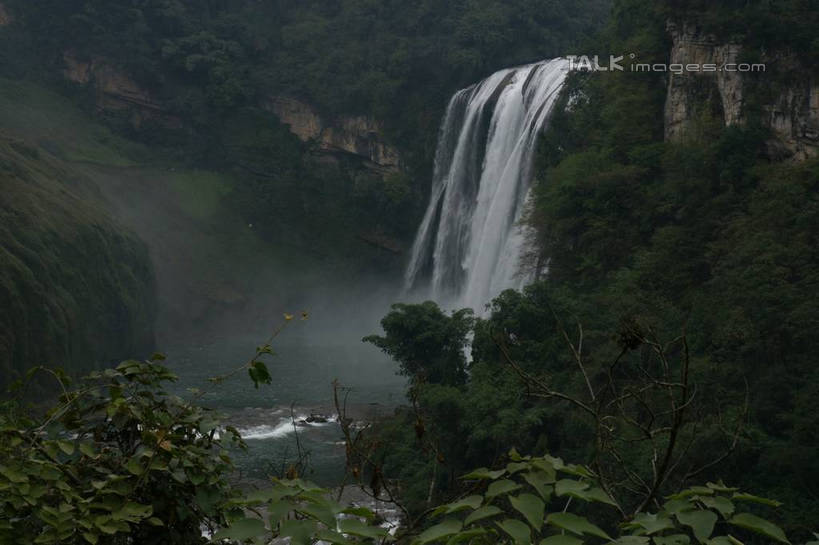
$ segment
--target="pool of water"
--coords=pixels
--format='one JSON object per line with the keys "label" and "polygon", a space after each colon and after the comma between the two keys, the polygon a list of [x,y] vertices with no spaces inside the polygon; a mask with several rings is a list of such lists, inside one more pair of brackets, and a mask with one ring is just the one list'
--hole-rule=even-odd
{"label": "pool of water", "polygon": [[[344,444],[333,406],[333,381],[337,379],[342,386],[349,389],[348,403],[355,418],[367,420],[389,413],[404,400],[405,378],[396,375],[396,364],[374,347],[355,340],[330,344],[316,344],[305,339],[287,339],[273,344],[275,355],[266,359],[273,383],[255,388],[247,373],[243,371],[217,385],[210,384],[207,378],[226,374],[248,362],[260,342],[258,338],[247,336],[174,347],[166,351],[168,366],[181,378],[172,388],[173,393],[189,398],[191,387],[206,391],[198,403],[223,413],[226,423],[240,430],[248,446],[247,450],[232,453],[240,478],[255,481],[279,472],[297,457],[297,438],[303,452],[309,453],[310,472],[306,477],[324,486],[334,486],[340,482],[344,468]],[[318,422],[306,422],[310,416],[319,416]]]}

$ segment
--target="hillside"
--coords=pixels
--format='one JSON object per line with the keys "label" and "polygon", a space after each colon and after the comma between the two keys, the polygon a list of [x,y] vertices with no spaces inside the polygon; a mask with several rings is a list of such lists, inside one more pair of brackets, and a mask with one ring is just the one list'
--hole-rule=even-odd
{"label": "hillside", "polygon": [[2,246],[0,257],[0,305],[3,309],[0,339],[0,381],[5,385],[22,376],[31,365],[45,364],[85,371],[106,366],[131,354],[146,354],[153,348],[156,305],[153,271],[144,244],[112,218],[105,209],[95,187],[76,170],[70,168],[41,149],[4,136],[0,142],[0,181],[3,185],[0,200],[0,235]]}

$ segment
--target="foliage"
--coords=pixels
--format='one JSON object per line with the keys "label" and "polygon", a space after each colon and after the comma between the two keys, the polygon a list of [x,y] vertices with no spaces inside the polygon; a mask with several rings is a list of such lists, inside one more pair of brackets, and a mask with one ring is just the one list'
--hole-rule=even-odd
{"label": "foliage", "polygon": [[792,53],[798,53],[801,62],[809,69],[814,68],[819,57],[819,43],[816,39],[815,29],[819,22],[819,13],[816,2],[812,0],[780,0],[776,2],[736,0],[705,1],[701,0],[664,0],[678,18],[698,23],[706,31],[728,39],[735,43],[742,43],[745,48],[754,52],[777,50],[787,50]]}
{"label": "foliage", "polygon": [[368,336],[363,341],[374,344],[395,359],[399,364],[401,374],[410,377],[412,385],[424,383],[439,384],[449,386],[457,386],[465,383],[467,364],[465,353],[467,337],[473,326],[472,310],[466,309],[456,311],[450,316],[443,312],[436,303],[429,301],[419,305],[394,304],[392,310],[382,321],[382,326],[387,336]]}
{"label": "foliage", "polygon": [[[724,413],[730,405],[740,406],[747,388],[750,400],[749,429],[721,476],[790,501],[789,528],[816,509],[815,502],[797,491],[805,491],[804,471],[816,476],[816,466],[798,461],[813,458],[814,446],[800,430],[813,426],[813,418],[798,410],[794,401],[811,396],[813,381],[787,377],[813,377],[814,338],[807,334],[819,315],[816,299],[805,283],[814,282],[817,258],[812,240],[816,218],[816,160],[794,165],[772,163],[765,154],[768,132],[751,122],[741,127],[725,127],[706,102],[694,119],[690,138],[683,142],[662,142],[662,82],[598,74],[576,76],[570,81],[563,104],[574,98],[570,113],[559,109],[542,145],[535,208],[529,222],[538,229],[541,249],[550,257],[548,287],[555,305],[567,308],[588,331],[587,346],[591,354],[611,343],[607,337],[617,324],[635,320],[661,330],[687,330],[701,401],[712,406],[711,414]],[[647,118],[611,115],[612,110],[623,112],[651,112]],[[520,361],[545,362],[544,358],[524,354]],[[619,144],[622,134],[634,135],[626,147]],[[772,480],[769,463],[777,465],[777,478]],[[699,434],[710,435],[711,425],[702,426]],[[622,22],[632,32],[645,32]]]}
{"label": "foliage", "polygon": [[[16,140],[0,139],[0,304],[0,386],[5,386],[24,375],[28,367],[47,360],[83,373],[128,355],[150,350],[153,342],[153,320],[155,313],[153,272],[146,248],[136,237],[122,228],[101,208],[99,196],[88,179],[38,148]],[[40,386],[32,383],[32,394],[42,393]]]}
{"label": "foliage", "polygon": [[223,505],[234,494],[226,479],[232,467],[226,448],[231,444],[242,444],[238,432],[221,426],[217,417],[210,411],[165,393],[161,384],[177,378],[158,362],[163,358],[157,355],[149,362],[126,361],[116,368],[91,374],[75,389],[69,390],[66,376],[54,372],[64,390],[59,404],[42,417],[33,418],[11,405],[0,416],[0,460],[0,507],[5,515],[0,525],[0,540],[4,543],[123,543],[132,542],[201,543],[201,526],[224,523]]}
{"label": "foliage", "polygon": [[364,507],[343,506],[330,498],[331,492],[299,479],[283,480],[275,479],[272,488],[252,492],[225,505],[232,512],[227,526],[214,534],[212,540],[220,543],[225,539],[241,542],[267,542],[271,538],[288,538],[293,545],[302,545],[320,542],[336,544],[371,543],[384,543],[393,541],[388,531],[379,526],[372,511]]}
{"label": "foliage", "polygon": [[[7,0],[4,4],[15,22],[0,29],[1,68],[10,76],[44,80],[69,88],[62,79],[66,52],[80,61],[93,61],[129,76],[160,106],[161,112],[102,111],[104,116],[121,131],[152,146],[156,155],[232,174],[230,202],[267,239],[275,243],[302,246],[334,263],[341,260],[361,270],[374,265],[402,266],[394,253],[409,243],[420,215],[431,170],[439,121],[450,94],[500,68],[562,54],[601,23],[609,0],[531,2],[527,0],[460,0],[456,2],[374,2],[366,0],[283,2],[176,0],[47,0],[38,2]],[[299,142],[267,107],[271,95],[293,96],[313,105],[326,127],[341,115],[372,115],[386,129],[379,137],[401,150],[403,174],[389,175],[372,171],[350,156],[316,158],[313,146]],[[97,99],[92,82],[80,89],[69,89],[74,97],[88,105]]]}
{"label": "foliage", "polygon": [[[602,508],[619,507],[591,468],[565,463],[560,458],[520,456],[514,449],[507,454],[508,463],[498,470],[479,468],[460,478],[468,487],[467,496],[428,512],[393,535],[369,508],[342,505],[331,498],[331,492],[297,478],[275,479],[269,488],[241,493],[227,481],[232,465],[226,448],[230,445],[244,446],[237,431],[223,426],[213,412],[164,393],[162,383],[176,380],[156,355],[148,362],[126,361],[116,368],[90,375],[74,390],[63,372],[37,369],[56,378],[64,392],[57,407],[35,419],[10,402],[0,414],[0,505],[6,517],[0,524],[0,543],[203,543],[202,528],[207,528],[212,543],[264,543],[285,537],[292,544],[337,543],[386,543],[415,536],[412,543],[532,543],[534,537],[546,539],[545,543],[682,543],[727,544],[754,533],[784,544],[789,542],[779,527],[742,507],[753,503],[777,507],[780,503],[748,494],[720,483],[686,489],[656,504],[657,513],[640,512],[620,523],[621,538],[610,539],[620,513]],[[258,348],[251,362],[237,370],[257,368],[262,356],[271,352],[269,343]],[[287,314],[285,324],[272,335],[271,339],[294,318]]]}
{"label": "foliage", "polygon": [[[778,526],[743,509],[749,504],[758,503],[777,506],[776,502],[741,492],[720,482],[688,488],[670,497],[659,506],[657,513],[641,512],[619,525],[621,536],[613,539],[598,523],[605,518],[595,506],[617,505],[600,486],[594,473],[587,467],[564,463],[560,458],[521,456],[514,450],[509,453],[509,462],[505,467],[494,471],[482,468],[463,476],[463,480],[475,482],[475,487],[482,491],[439,507],[431,515],[445,519],[424,531],[413,543],[423,545],[428,543],[517,544],[541,543],[551,545],[559,544],[608,543],[621,545],[640,544],[717,544],[741,543],[737,538],[756,533],[776,542],[789,543],[784,533]],[[586,515],[590,510],[595,516]]]}

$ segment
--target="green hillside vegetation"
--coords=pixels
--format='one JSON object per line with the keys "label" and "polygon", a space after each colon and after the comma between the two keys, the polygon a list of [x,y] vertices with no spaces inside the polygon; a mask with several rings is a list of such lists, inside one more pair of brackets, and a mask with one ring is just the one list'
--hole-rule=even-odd
{"label": "green hillside vegetation", "polygon": [[[759,118],[764,99],[815,67],[818,6],[813,0],[707,2],[616,0],[609,23],[583,47],[602,54],[639,51],[638,63],[668,61],[667,22],[694,22],[726,43],[742,41],[746,58],[805,58],[747,82],[746,123],[725,128],[718,105],[703,100],[686,141],[665,142],[663,122],[668,79],[661,73],[572,73],[538,149],[533,205],[527,220],[549,272],[526,289],[501,293],[483,316],[478,308],[446,313],[434,303],[396,304],[382,322],[383,333],[364,338],[391,356],[407,382],[407,403],[370,428],[340,415],[349,479],[365,483],[376,496],[398,498],[409,534],[398,538],[411,543],[505,543],[662,545],[812,542],[819,505],[819,417],[813,407],[819,393],[819,159],[780,163],[768,153],[771,135]],[[291,267],[304,283],[370,271],[398,271],[403,258],[360,239],[374,233],[408,243],[421,213],[440,115],[451,92],[501,67],[565,52],[590,34],[607,3],[458,1],[449,3],[352,0],[333,2],[7,0],[16,22],[0,30],[2,74],[28,83],[0,80],[0,308],[0,376],[14,378],[36,363],[65,363],[75,369],[101,366],[126,353],[142,353],[150,343],[156,298],[148,251],[121,223],[150,243],[158,280],[175,294],[163,302],[169,317],[190,316],[192,294],[200,316],[250,314],[230,289],[246,278],[276,279],[275,297],[297,284],[273,264]],[[174,380],[157,355],[148,362],[129,361],[64,391],[55,411],[41,419],[11,401],[0,409],[0,502],[15,518],[0,522],[0,536],[13,542],[128,543],[134,539],[198,544],[203,524],[238,542],[290,537],[294,543],[390,542],[370,511],[337,504],[324,491],[300,480],[275,481],[273,489],[244,496],[228,483],[232,431],[195,403],[164,394],[162,383]],[[302,143],[259,104],[277,92],[311,101],[322,113],[375,114],[408,161],[404,170],[383,177],[352,156],[323,156],[312,142]],[[95,112],[90,89],[67,85],[59,72],[66,50],[88,59],[104,56],[152,90],[183,126],[132,125],[128,112]],[[256,386],[274,380],[261,358],[273,349],[264,345],[244,368]],[[189,272],[201,273],[201,285],[189,286]],[[143,209],[162,219],[141,223]],[[740,487],[784,502],[743,494]]]}
{"label": "green hillside vegetation", "polygon": [[[454,91],[508,65],[534,61],[565,53],[603,19],[608,1],[530,3],[494,1],[433,3],[375,2],[352,0],[329,4],[322,2],[215,2],[170,0],[137,4],[129,1],[84,0],[32,2],[9,0],[4,3],[16,21],[0,30],[6,75],[39,80],[66,90],[79,102],[93,109],[93,91],[61,82],[66,51],[81,60],[102,59],[124,70],[158,99],[166,114],[184,122],[179,129],[149,120],[134,128],[129,111],[106,112],[104,118],[121,134],[136,138],[189,165],[235,174],[234,207],[268,239],[278,244],[296,237],[312,241],[326,240],[327,233],[339,234],[326,245],[339,257],[367,253],[358,236],[390,237],[405,247],[410,244],[427,190],[438,127],[448,99]],[[386,126],[386,139],[402,151],[406,172],[384,178],[361,168],[360,162],[347,158],[336,164],[315,160],[311,146],[303,146],[260,104],[277,93],[309,101],[324,115],[372,115]]]}
{"label": "green hillside vegetation", "polygon": [[140,353],[151,349],[155,308],[153,275],[145,246],[115,222],[102,206],[101,200],[87,180],[41,150],[20,141],[3,138],[0,144],[0,175],[3,189],[0,201],[2,251],[0,304],[3,308],[0,349],[0,375],[5,384],[21,376],[30,365],[43,364],[71,366],[78,370],[107,365],[128,353]]}
{"label": "green hillside vegetation", "polygon": [[[432,379],[409,391],[410,406],[382,429],[376,464],[386,475],[400,477],[403,494],[416,512],[424,511],[433,496],[444,498],[463,490],[455,477],[472,466],[490,465],[510,445],[534,454],[550,451],[572,459],[593,461],[595,470],[615,471],[625,505],[639,497],[630,480],[651,482],[651,450],[627,430],[648,415],[671,414],[651,407],[651,396],[632,422],[617,412],[609,421],[616,437],[600,437],[599,421],[572,401],[545,392],[543,384],[580,401],[612,379],[640,392],[653,369],[651,339],[668,346],[672,371],[680,373],[683,351],[678,338],[684,334],[688,377],[696,392],[672,450],[681,462],[659,488],[670,494],[693,470],[699,478],[720,479],[780,498],[789,531],[806,536],[819,505],[814,483],[819,482],[816,415],[804,402],[817,396],[817,346],[819,262],[819,160],[778,164],[766,155],[768,132],[751,117],[744,126],[725,128],[713,104],[703,104],[690,139],[682,143],[663,142],[663,111],[667,84],[662,74],[572,74],[539,151],[535,204],[527,222],[536,229],[539,248],[548,259],[548,277],[520,293],[506,292],[493,302],[490,317],[475,324],[471,361],[461,360],[449,373],[467,364],[470,378],[462,385]],[[447,347],[466,345],[470,335],[462,333],[458,314],[449,318],[433,306],[396,307],[383,323],[386,336],[370,339],[396,357],[401,368],[418,368],[413,349],[432,354]],[[616,3],[613,18],[593,49],[601,51],[640,51],[639,62],[665,62],[670,48],[664,21],[679,13],[651,2],[627,0]],[[796,3],[780,7],[786,15],[769,13],[766,18],[798,16]],[[587,375],[581,374],[572,351],[579,344]],[[622,448],[622,462],[605,458],[612,447]],[[415,377],[446,376],[446,370],[424,370]],[[719,16],[719,6],[698,13],[702,19]],[[745,107],[758,112],[758,95],[752,95]],[[424,327],[435,329],[421,338],[411,332]],[[437,366],[439,359],[427,358],[424,365]]]}

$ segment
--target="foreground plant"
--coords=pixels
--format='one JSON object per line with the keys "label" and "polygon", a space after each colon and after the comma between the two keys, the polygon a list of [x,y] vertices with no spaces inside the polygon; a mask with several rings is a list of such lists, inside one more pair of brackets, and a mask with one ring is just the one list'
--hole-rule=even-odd
{"label": "foreground plant", "polygon": [[331,492],[299,479],[291,480],[276,480],[270,489],[254,492],[225,506],[232,514],[230,525],[216,533],[213,538],[216,542],[233,541],[260,543],[267,543],[273,538],[288,538],[291,545],[303,545],[321,542],[334,544],[373,543],[385,543],[393,540],[387,529],[378,525],[376,515],[369,509],[363,507],[343,506],[331,498]]}
{"label": "foreground plant", "polygon": [[479,469],[462,478],[475,483],[476,493],[437,508],[431,516],[444,518],[422,533],[413,543],[419,545],[438,543],[505,544],[575,545],[603,543],[623,545],[741,545],[745,536],[761,536],[765,543],[790,543],[778,526],[746,510],[749,505],[758,504],[776,507],[778,502],[744,493],[720,483],[692,487],[667,498],[656,512],[641,512],[629,520],[619,524],[619,536],[603,528],[603,522],[617,516],[616,503],[600,486],[598,478],[588,467],[563,463],[562,459],[546,456],[537,458],[520,456],[514,450],[509,454],[510,462],[500,470]]}
{"label": "foreground plant", "polygon": [[234,495],[226,477],[233,469],[226,446],[242,444],[237,431],[221,427],[215,413],[166,393],[162,385],[177,378],[158,362],[163,358],[158,355],[148,362],[127,361],[115,368],[88,376],[77,389],[69,390],[68,378],[53,371],[63,389],[58,405],[39,420],[21,414],[11,405],[0,416],[0,543],[18,544],[45,543],[201,543],[202,526],[225,524],[222,505]]}

